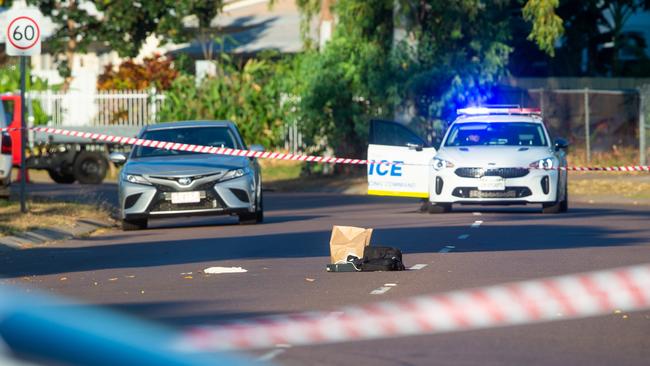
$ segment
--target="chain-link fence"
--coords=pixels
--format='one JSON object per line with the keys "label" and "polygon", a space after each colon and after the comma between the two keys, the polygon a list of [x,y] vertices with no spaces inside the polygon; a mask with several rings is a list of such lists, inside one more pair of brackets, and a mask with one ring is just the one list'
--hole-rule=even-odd
{"label": "chain-link fence", "polygon": [[540,107],[552,136],[567,138],[573,146],[580,150],[584,150],[584,158],[587,163],[591,163],[593,154],[635,150],[635,160],[644,165],[647,164],[650,145],[648,139],[650,134],[648,130],[650,124],[648,116],[650,100],[650,84],[636,89],[607,90],[597,89],[525,89],[504,87],[497,90],[495,99],[500,103],[517,104],[527,107]]}

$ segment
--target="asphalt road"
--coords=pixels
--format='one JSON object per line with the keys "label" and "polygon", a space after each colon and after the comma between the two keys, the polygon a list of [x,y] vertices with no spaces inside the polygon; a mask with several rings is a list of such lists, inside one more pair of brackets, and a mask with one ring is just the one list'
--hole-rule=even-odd
{"label": "asphalt road", "polygon": [[[311,310],[330,311],[344,305],[403,298],[414,295],[650,262],[650,206],[574,205],[566,215],[542,215],[537,207],[461,207],[448,215],[419,214],[417,200],[329,194],[266,193],[267,222],[263,225],[240,226],[231,217],[154,221],[150,230],[135,232],[111,231],[102,235],[0,255],[2,283],[36,286],[48,292],[80,299],[176,327],[219,323],[225,320]],[[650,311],[515,327],[351,343],[258,351],[251,354],[280,364],[293,365],[548,365],[647,365],[650,358]],[[403,272],[365,273],[327,273],[324,269],[329,257],[329,236],[333,225],[349,225],[375,228],[372,244],[401,247],[406,265],[427,264],[423,269]],[[114,186],[91,187],[31,184],[30,191],[58,198],[95,199],[98,193],[101,199],[114,202]],[[208,275],[199,272],[210,266],[242,266],[248,273]],[[380,295],[371,295],[372,291],[390,282],[398,285]]]}

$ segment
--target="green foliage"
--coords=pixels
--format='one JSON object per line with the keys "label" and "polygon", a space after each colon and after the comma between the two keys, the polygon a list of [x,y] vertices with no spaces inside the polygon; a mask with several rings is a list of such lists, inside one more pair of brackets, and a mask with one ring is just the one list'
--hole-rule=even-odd
{"label": "green foliage", "polygon": [[[510,47],[506,44],[509,36],[505,2],[494,2],[488,7],[480,0],[428,1],[417,2],[400,1],[396,10],[394,0],[374,0],[368,1],[338,0],[334,8],[338,18],[333,37],[321,52],[307,52],[301,60],[297,78],[301,99],[299,111],[301,124],[308,144],[313,144],[325,138],[338,156],[357,156],[364,152],[367,140],[368,120],[374,117],[394,118],[397,113],[434,139],[434,127],[441,127],[440,121],[450,118],[457,107],[472,103],[480,103],[488,96],[492,85],[505,74]],[[403,39],[394,41],[394,23],[402,28],[405,35]]]}
{"label": "green foliage", "polygon": [[536,42],[540,48],[551,56],[555,56],[555,43],[564,33],[563,23],[561,18],[554,13],[559,4],[559,0],[528,0],[523,9],[523,16],[526,21],[533,22],[532,30],[528,38]]}
{"label": "green foliage", "polygon": [[174,30],[181,29],[182,15],[176,12],[178,4],[186,1],[162,0],[143,0],[136,2],[124,0],[95,0],[93,2],[98,10],[102,12],[104,19],[99,36],[100,40],[109,44],[121,57],[136,57],[143,44],[151,34],[161,34],[163,44],[168,39],[174,36]]}
{"label": "green foliage", "polygon": [[[0,68],[0,94],[9,93],[20,93],[20,70],[18,65],[12,64]],[[27,92],[34,91],[42,91],[50,89],[46,81],[30,74],[30,71],[28,67],[25,83]],[[35,125],[44,124],[47,120],[47,116],[37,101],[31,102]]]}
{"label": "green foliage", "polygon": [[27,4],[36,5],[44,15],[48,16],[57,26],[55,32],[47,41],[47,46],[51,53],[57,56],[58,69],[60,74],[63,78],[69,78],[71,74],[72,58],[72,54],[76,52],[85,52],[90,44],[98,39],[101,34],[102,21],[99,17],[91,13],[86,6],[82,6],[78,0],[28,0]]}
{"label": "green foliage", "polygon": [[[212,40],[215,35],[214,29],[209,25],[221,10],[223,5],[223,0],[141,0],[136,3],[124,0],[95,0],[94,2],[99,10],[104,14],[105,21],[102,30],[102,40],[108,43],[122,56],[135,57],[148,36],[155,34],[163,44],[171,42],[181,43],[194,41],[198,38],[204,50],[204,56],[207,60],[212,58]],[[188,27],[185,22],[190,16],[197,22]]]}
{"label": "green foliage", "polygon": [[321,53],[313,51],[307,52],[300,61],[297,74],[298,91],[301,98],[299,106],[300,122],[308,145],[318,145],[324,136],[328,145],[333,147],[338,155],[357,155],[363,150],[363,143],[367,138],[368,116],[379,116],[389,113],[392,106],[390,99],[396,94],[395,83],[393,79],[389,40],[392,35],[392,0],[362,2],[340,1],[336,4],[336,10],[340,17],[333,38]]}
{"label": "green foliage", "polygon": [[194,76],[181,75],[172,84],[170,89],[165,93],[166,97],[161,114],[161,120],[166,121],[191,120],[230,120],[235,122],[247,143],[258,143],[268,147],[275,147],[280,141],[282,127],[288,111],[288,105],[282,105],[282,92],[286,87],[286,78],[290,73],[291,61],[280,61],[275,63],[266,58],[248,60],[241,68],[236,67],[224,54],[217,66],[217,76],[204,79],[197,87]]}

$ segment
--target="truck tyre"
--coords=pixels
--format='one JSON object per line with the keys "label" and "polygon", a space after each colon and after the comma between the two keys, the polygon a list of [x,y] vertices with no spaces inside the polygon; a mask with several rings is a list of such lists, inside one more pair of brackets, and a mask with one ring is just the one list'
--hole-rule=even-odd
{"label": "truck tyre", "polygon": [[73,168],[74,176],[79,183],[84,184],[101,184],[107,174],[108,162],[101,152],[89,151],[81,151],[75,159],[74,167]]}
{"label": "truck tyre", "polygon": [[53,181],[60,184],[70,184],[75,183],[76,179],[74,175],[57,172],[56,170],[48,170],[48,174]]}
{"label": "truck tyre", "polygon": [[11,191],[10,189],[11,181],[12,180],[8,179],[5,181],[1,181],[0,184],[0,199],[7,199],[7,201],[10,197]]}

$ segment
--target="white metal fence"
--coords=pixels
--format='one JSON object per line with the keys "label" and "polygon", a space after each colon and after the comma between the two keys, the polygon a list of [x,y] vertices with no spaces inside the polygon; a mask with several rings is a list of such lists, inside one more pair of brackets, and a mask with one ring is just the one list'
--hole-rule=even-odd
{"label": "white metal fence", "polygon": [[49,126],[95,126],[136,127],[159,122],[159,112],[165,96],[154,91],[121,90],[119,91],[102,91],[92,94],[87,94],[72,92],[66,93],[50,91],[38,92],[32,92],[27,95],[28,99],[38,102],[47,117]]}
{"label": "white metal fence", "polygon": [[[30,92],[27,96],[28,100],[37,102],[46,116],[48,125],[60,127],[111,127],[112,131],[118,128],[134,128],[161,122],[160,113],[165,97],[163,93],[158,93],[154,90],[145,91],[131,90],[111,90],[88,94],[72,92],[66,93],[52,91]],[[301,153],[305,147],[297,121],[287,121],[283,129],[284,141],[284,149],[291,153]],[[33,103],[26,103],[31,107]]]}

